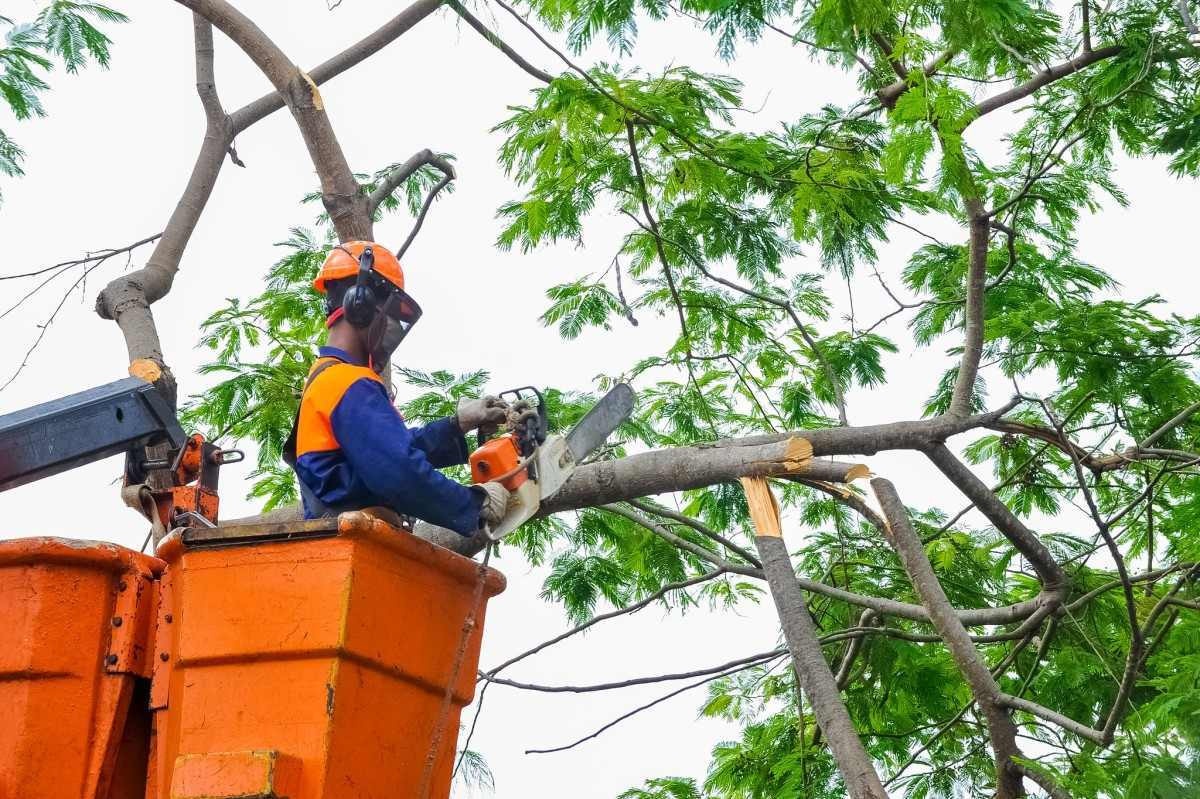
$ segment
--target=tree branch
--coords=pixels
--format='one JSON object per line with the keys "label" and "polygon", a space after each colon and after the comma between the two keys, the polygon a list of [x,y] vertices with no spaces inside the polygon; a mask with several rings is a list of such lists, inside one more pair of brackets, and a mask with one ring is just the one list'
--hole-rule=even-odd
{"label": "tree branch", "polygon": [[986,288],[987,259],[990,235],[990,226],[981,200],[974,197],[967,197],[965,203],[968,214],[970,232],[968,273],[966,279],[963,352],[954,387],[950,407],[950,414],[969,415],[983,350],[984,330],[984,296]]}
{"label": "tree branch", "polygon": [[654,700],[639,706],[601,727],[594,732],[569,744],[557,747],[544,749],[531,749],[525,750],[525,754],[536,754],[553,753],[568,750],[596,737],[614,726],[638,713],[651,708],[673,697],[692,689],[721,678],[757,666],[756,662],[703,678],[696,682],[684,686]]}
{"label": "tree branch", "polygon": [[715,579],[728,572],[723,568],[713,570],[682,581],[666,584],[652,594],[632,605],[594,616],[587,621],[509,659],[483,673],[489,678],[493,677],[503,670],[516,663],[589,628],[600,622],[613,618],[634,613],[662,598],[668,593],[686,588]]}
{"label": "tree branch", "polygon": [[506,56],[515,64],[528,74],[545,84],[549,84],[554,78],[551,74],[531,64],[506,43],[493,31],[487,27],[456,0],[447,0],[447,5],[481,36]]}
{"label": "tree branch", "polygon": [[413,155],[403,163],[398,165],[385,176],[367,198],[367,206],[369,213],[374,214],[381,203],[392,195],[399,187],[422,167],[428,165],[436,166],[448,179],[454,179],[456,175],[453,165],[448,161],[442,158],[429,149],[425,149]]}
{"label": "tree branch", "polygon": [[208,20],[230,38],[259,68],[283,98],[294,118],[321,183],[323,203],[340,240],[371,240],[373,236],[371,215],[334,131],[315,81],[295,65],[277,45],[251,20],[225,0],[175,0]]}
{"label": "tree branch", "polygon": [[796,674],[843,776],[849,797],[853,799],[887,799],[887,794],[841,698],[837,682],[824,655],[782,537],[775,535],[755,535],[755,543],[772,593]]}
{"label": "tree branch", "polygon": [[954,611],[942,586],[928,559],[923,543],[912,527],[906,510],[892,484],[884,478],[874,478],[871,484],[888,524],[889,540],[909,575],[914,588],[928,611],[932,624],[945,641],[952,658],[970,687],[972,695],[986,718],[994,755],[997,778],[996,799],[1014,799],[1024,794],[1020,774],[1013,769],[1013,758],[1021,755],[1016,739],[1016,727],[999,701],[1002,692]]}
{"label": "tree branch", "polygon": [[568,685],[554,686],[525,683],[492,676],[488,673],[480,672],[480,680],[519,689],[547,693],[588,693],[620,689],[640,685],[681,680],[728,671],[734,667],[754,665],[786,654],[787,649],[777,649],[768,652],[742,657],[720,665],[684,672],[634,678],[606,683],[587,685]]}
{"label": "tree branch", "polygon": [[761,564],[754,555],[744,548],[695,519],[667,508],[638,499],[630,499],[629,504],[645,512],[654,514],[686,525],[709,539],[722,545],[756,567],[761,568]]}
{"label": "tree branch", "polygon": [[1083,52],[1074,58],[1062,63],[1049,66],[1028,81],[1009,90],[986,99],[975,106],[975,118],[985,115],[1026,97],[1047,85],[1099,62],[1119,55],[1125,48],[1120,45],[1113,45]]}
{"label": "tree branch", "polygon": [[733,563],[699,545],[678,536],[656,523],[635,512],[616,504],[606,504],[598,507],[606,511],[630,520],[675,546],[725,571],[755,577],[763,576],[760,569]]}
{"label": "tree branch", "polygon": [[411,230],[405,240],[397,250],[397,258],[402,257],[407,251],[420,231],[427,214],[435,198],[456,176],[452,170],[443,175],[439,182],[432,187],[426,197]]}
{"label": "tree branch", "polygon": [[[210,196],[223,162],[237,134],[284,106],[282,95],[273,91],[217,122],[207,114],[210,103],[206,104],[206,115],[209,119],[202,145],[187,184],[161,235],[159,242],[143,268],[112,281],[97,297],[96,310],[100,317],[116,321],[124,336],[130,362],[145,359],[153,361],[163,370],[163,386],[173,404],[175,392],[174,379],[165,362],[150,306],[170,292],[185,249]],[[400,36],[441,6],[442,0],[418,0],[373,33],[311,70],[309,76],[319,85],[363,61]],[[197,89],[204,102],[205,84],[211,80],[215,97],[215,78],[207,60],[208,42],[202,36],[197,42]]]}
{"label": "tree branch", "polygon": [[1065,590],[1068,583],[1066,574],[1039,538],[967,467],[943,444],[939,443],[926,450],[926,454],[946,477],[959,488],[1032,565],[1047,592],[1058,594]]}

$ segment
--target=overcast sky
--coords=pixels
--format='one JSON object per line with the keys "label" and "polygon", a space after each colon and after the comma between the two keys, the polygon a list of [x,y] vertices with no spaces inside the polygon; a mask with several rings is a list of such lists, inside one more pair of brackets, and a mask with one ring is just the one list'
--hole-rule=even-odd
{"label": "overcast sky", "polygon": [[[603,211],[590,220],[584,246],[549,248],[527,255],[497,251],[495,209],[517,191],[495,163],[500,136],[489,132],[510,107],[528,100],[533,81],[445,12],[428,19],[391,47],[321,90],[352,167],[365,173],[428,147],[457,155],[457,193],[438,201],[405,263],[408,288],[426,312],[396,360],[419,369],[491,370],[491,390],[530,383],[588,389],[597,374],[617,374],[643,355],[660,352],[676,331],[671,322],[645,318],[636,330],[623,323],[567,343],[537,323],[547,286],[606,268],[626,223]],[[159,232],[188,176],[204,127],[193,85],[190,17],[174,3],[113,2],[134,20],[116,31],[112,70],[54,79],[48,119],[2,126],[27,149],[27,178],[4,181],[0,225],[4,256],[0,274],[22,272]],[[652,687],[598,695],[528,695],[493,687],[474,743],[494,770],[498,797],[610,797],[652,775],[702,775],[712,744],[737,733],[729,724],[695,718],[704,689],[680,696],[565,754],[523,755],[523,749],[567,743],[668,689]],[[228,297],[252,297],[291,225],[311,224],[314,210],[297,202],[317,184],[300,139],[287,113],[275,113],[236,141],[246,170],[227,164],[182,264],[172,295],[154,307],[165,351],[185,394],[204,390],[196,369],[206,355],[195,348],[200,321]],[[776,646],[776,624],[769,603],[742,616],[695,611],[667,618],[658,608],[606,625],[513,668],[513,679],[550,683],[602,681],[713,665]],[[1081,225],[1080,256],[1113,273],[1130,297],[1161,292],[1179,313],[1200,313],[1194,278],[1197,187],[1168,177],[1162,164],[1121,162],[1117,177],[1133,200],[1130,209],[1109,208]],[[744,50],[732,66],[717,61],[710,37],[675,24],[645,24],[633,61],[652,71],[672,63],[734,74],[746,82],[747,106],[761,111],[738,118],[746,128],[764,129],[828,101],[843,103],[857,95],[851,78],[810,62],[779,36]],[[123,261],[102,267],[68,300],[20,377],[0,394],[0,414],[120,378],[127,360],[117,327],[92,313],[95,292],[124,267]],[[11,536],[62,535],[140,545],[146,527],[117,497],[119,458],[0,495],[2,527]],[[300,65],[312,66],[379,25],[401,4],[350,0],[331,13],[323,0],[280,2],[237,3]],[[485,668],[565,629],[562,613],[538,598],[543,575],[509,554],[498,562],[510,585],[490,608],[482,661]],[[900,320],[883,331],[903,347],[887,364],[892,379],[884,389],[850,396],[850,421],[860,424],[915,417],[948,360],[940,346],[913,355]],[[69,284],[62,282],[1,320],[0,384],[8,379]],[[876,472],[891,476],[911,504],[962,505],[923,462],[892,454],[867,461]],[[217,86],[230,111],[268,90],[267,81],[218,34]],[[247,468],[231,467],[222,478],[222,514],[243,515],[257,510],[242,497]],[[561,66],[526,33],[498,19],[501,34],[534,62],[555,73]],[[894,283],[918,238],[900,230],[879,263]],[[889,310],[881,293],[865,278],[856,285],[856,310],[861,320]],[[971,142],[985,151],[1010,119],[999,113],[972,127]],[[476,335],[474,319],[510,308],[505,335]],[[409,221],[399,218],[377,227],[377,237],[394,246],[405,237]],[[5,13],[20,19],[37,12],[33,0],[6,3]],[[4,309],[34,286],[6,282]],[[938,235],[956,241],[962,232],[932,224]],[[616,59],[597,49],[582,59]],[[788,530],[793,545],[804,531]]]}

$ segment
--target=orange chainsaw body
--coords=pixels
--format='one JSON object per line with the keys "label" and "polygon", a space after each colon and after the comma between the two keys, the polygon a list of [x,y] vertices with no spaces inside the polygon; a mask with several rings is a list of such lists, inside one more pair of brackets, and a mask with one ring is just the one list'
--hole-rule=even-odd
{"label": "orange chainsaw body", "polygon": [[486,442],[471,454],[469,460],[473,483],[479,484],[498,480],[508,491],[514,491],[528,480],[527,469],[519,469],[521,460],[516,435],[509,433],[492,439]]}

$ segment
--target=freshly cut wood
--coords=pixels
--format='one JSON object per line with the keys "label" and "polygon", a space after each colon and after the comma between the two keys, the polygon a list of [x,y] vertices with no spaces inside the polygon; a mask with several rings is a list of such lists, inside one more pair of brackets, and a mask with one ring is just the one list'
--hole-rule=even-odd
{"label": "freshly cut wood", "polygon": [[765,479],[744,477],[740,481],[747,500],[750,516],[758,536],[782,537],[782,524],[778,502]]}

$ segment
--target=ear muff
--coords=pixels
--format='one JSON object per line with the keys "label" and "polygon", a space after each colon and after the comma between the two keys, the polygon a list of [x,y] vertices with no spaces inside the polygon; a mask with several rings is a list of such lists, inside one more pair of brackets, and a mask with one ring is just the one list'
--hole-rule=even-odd
{"label": "ear muff", "polygon": [[375,296],[370,285],[370,279],[374,264],[374,250],[369,246],[364,248],[358,260],[359,266],[355,285],[346,292],[342,304],[343,318],[355,328],[364,329],[370,326],[377,313]]}

